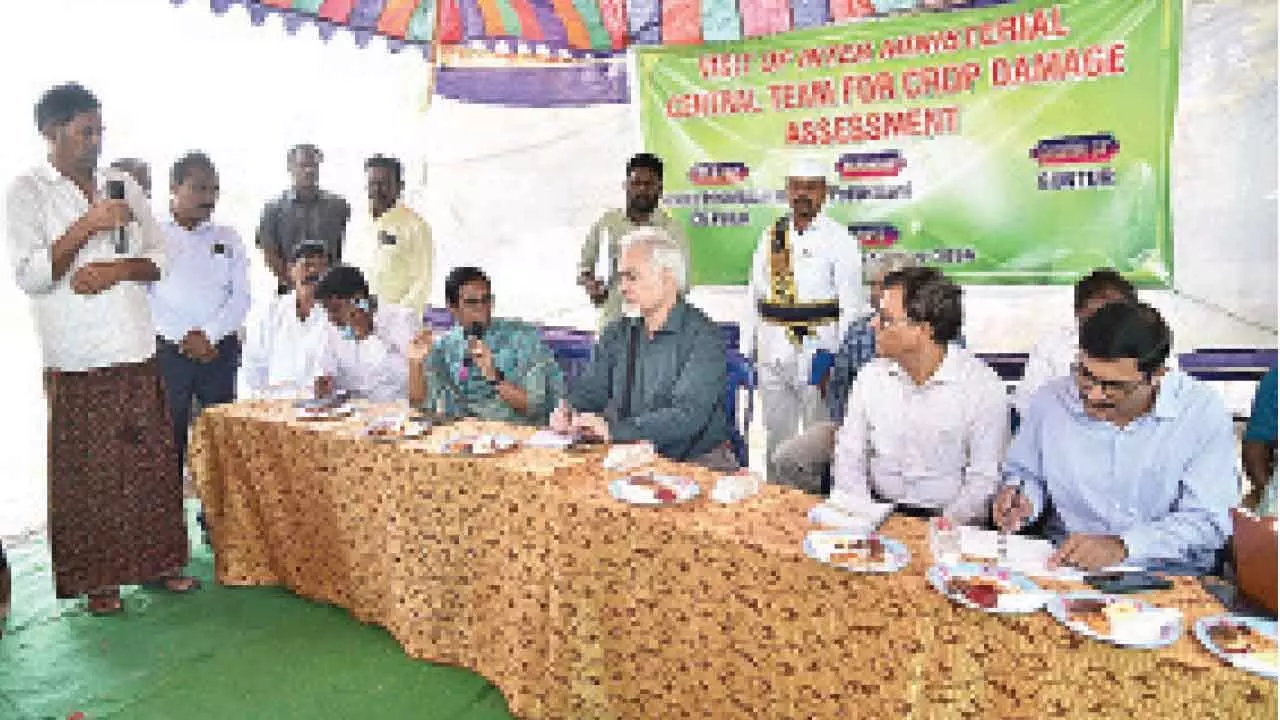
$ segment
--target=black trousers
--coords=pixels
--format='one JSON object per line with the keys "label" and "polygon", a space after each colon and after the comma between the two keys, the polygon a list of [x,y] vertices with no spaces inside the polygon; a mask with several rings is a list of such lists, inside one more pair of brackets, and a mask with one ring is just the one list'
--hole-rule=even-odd
{"label": "black trousers", "polygon": [[185,464],[188,432],[192,419],[193,400],[198,400],[201,407],[234,401],[237,374],[241,356],[240,341],[234,333],[221,340],[216,346],[217,358],[210,363],[202,363],[180,354],[178,345],[157,337],[157,357],[164,381],[180,468]]}

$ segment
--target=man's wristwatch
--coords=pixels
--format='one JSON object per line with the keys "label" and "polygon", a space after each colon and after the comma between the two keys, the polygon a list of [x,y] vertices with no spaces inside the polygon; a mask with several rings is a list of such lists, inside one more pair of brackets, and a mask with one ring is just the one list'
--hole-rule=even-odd
{"label": "man's wristwatch", "polygon": [[490,387],[496,389],[499,384],[505,381],[505,377],[501,371],[496,368],[494,370],[495,377],[491,379],[486,378],[486,381]]}

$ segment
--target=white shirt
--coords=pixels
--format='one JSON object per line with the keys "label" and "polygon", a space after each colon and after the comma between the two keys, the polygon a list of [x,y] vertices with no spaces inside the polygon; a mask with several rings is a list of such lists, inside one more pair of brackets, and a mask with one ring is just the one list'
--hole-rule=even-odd
{"label": "white shirt", "polygon": [[1020,416],[1025,418],[1033,394],[1051,378],[1071,375],[1071,365],[1076,361],[1078,353],[1078,325],[1072,324],[1060,327],[1043,337],[1036,344],[1030,352],[1023,376],[1015,391],[1014,404]]}
{"label": "white shirt", "polygon": [[230,227],[205,222],[191,231],[171,221],[163,225],[168,251],[168,270],[162,280],[151,285],[148,293],[157,334],[174,343],[179,343],[190,329],[202,330],[212,344],[235,332],[244,324],[250,301],[248,273],[249,263],[247,252],[238,234]]}
{"label": "white shirt", "polygon": [[996,372],[966,349],[951,345],[936,372],[922,385],[917,385],[897,362],[878,357],[860,371],[849,393],[846,418],[837,435],[833,469],[833,499],[850,506],[870,502],[872,487],[881,498],[924,508],[942,509],[947,516],[960,523],[984,522],[999,479],[999,469],[1008,440],[1009,420],[1005,389]]}
{"label": "white shirt", "polygon": [[[789,235],[797,302],[837,300],[840,306],[840,320],[818,328],[806,335],[799,352],[798,374],[804,383],[808,382],[812,353],[818,349],[837,351],[840,340],[840,330],[867,308],[862,282],[861,253],[857,240],[851,236],[846,227],[820,214],[803,233],[797,232],[793,222]],[[797,358],[797,351],[784,327],[765,322],[758,314],[757,301],[769,299],[771,286],[770,258],[775,226],[770,224],[763,234],[753,257],[748,299],[751,305],[745,317],[751,318],[741,338],[743,353],[749,356],[753,349],[758,349],[758,359],[763,363]]]}
{"label": "white shirt", "polygon": [[380,304],[375,312],[373,320],[373,331],[363,340],[343,339],[339,328],[330,323],[327,329],[325,347],[321,360],[321,372],[335,379],[335,388],[349,391],[379,402],[401,399],[407,396],[408,368],[408,346],[422,326],[421,316],[409,308],[390,304]]}
{"label": "white shirt", "polygon": [[309,395],[314,392],[314,380],[323,374],[321,360],[331,326],[322,306],[316,303],[304,321],[298,319],[295,294],[291,293],[273,298],[261,314],[252,319],[248,328],[239,376],[239,397],[254,399]]}
{"label": "white shirt", "polygon": [[125,229],[127,248],[124,254],[115,253],[116,230],[98,233],[88,240],[63,276],[55,281],[52,276],[52,247],[92,205],[75,183],[46,162],[14,180],[6,193],[7,239],[17,285],[30,297],[41,342],[44,367],[57,370],[78,371],[144,361],[154,355],[156,346],[152,320],[147,298],[146,283],[123,281],[95,295],[77,295],[70,286],[77,270],[93,262],[135,258],[149,258],[164,275],[166,268],[164,236],[151,214],[145,194],[128,174],[114,169],[99,169],[94,175],[99,194],[104,198],[107,181],[123,180],[126,200],[135,218]]}

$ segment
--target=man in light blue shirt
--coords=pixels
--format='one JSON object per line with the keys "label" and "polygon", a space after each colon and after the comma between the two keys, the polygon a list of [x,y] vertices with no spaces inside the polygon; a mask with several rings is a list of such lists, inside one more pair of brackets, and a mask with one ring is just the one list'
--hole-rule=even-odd
{"label": "man in light blue shirt", "polygon": [[1002,488],[994,501],[993,515],[998,526],[1010,532],[1048,509],[1046,533],[1059,546],[1050,563],[1092,570],[1123,563],[1179,574],[1209,573],[1230,532],[1229,508],[1240,498],[1235,469],[1235,444],[1230,415],[1214,390],[1184,374],[1164,368],[1171,344],[1171,332],[1157,311],[1142,303],[1116,303],[1103,307],[1083,324],[1080,334],[1081,353],[1070,377],[1054,378],[1031,397],[1026,418],[1007,455]]}
{"label": "man in light blue shirt", "polygon": [[241,359],[241,348],[237,333],[243,324],[249,307],[248,255],[236,230],[210,221],[219,193],[218,175],[212,162],[204,153],[192,152],[176,161],[170,173],[171,221],[163,225],[169,257],[166,275],[149,286],[148,295],[157,335],[157,357],[164,380],[180,467],[184,464],[193,400],[198,399],[202,407],[235,400],[236,375]]}

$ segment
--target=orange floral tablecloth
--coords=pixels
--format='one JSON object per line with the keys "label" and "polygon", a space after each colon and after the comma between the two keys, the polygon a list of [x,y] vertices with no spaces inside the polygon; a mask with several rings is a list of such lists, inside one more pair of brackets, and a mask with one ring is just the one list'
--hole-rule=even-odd
{"label": "orange floral tablecloth", "polygon": [[[652,509],[627,506],[610,498],[599,456],[526,449],[491,458],[455,458],[430,451],[449,435],[478,428],[526,437],[530,430],[474,422],[438,428],[426,440],[389,445],[360,437],[363,421],[297,422],[288,403],[241,403],[207,409],[195,427],[190,464],[212,528],[218,581],[231,585],[282,584],[302,596],[343,606],[359,619],[386,627],[412,657],[469,667],[495,683],[519,717],[573,719],[782,718],[1273,718],[1277,710],[1276,684],[1225,666],[1201,647],[1190,633],[1190,621],[1222,609],[1194,580],[1182,578],[1151,600],[1185,610],[1189,629],[1176,644],[1159,651],[1123,650],[1076,636],[1044,613],[1000,618],[959,608],[928,587],[926,524],[892,516],[881,531],[906,543],[914,555],[908,569],[890,576],[857,575],[812,562],[800,550],[813,497],[773,485],[741,505],[719,506],[702,497],[685,506]],[[715,478],[699,469],[682,468],[709,488]]]}

